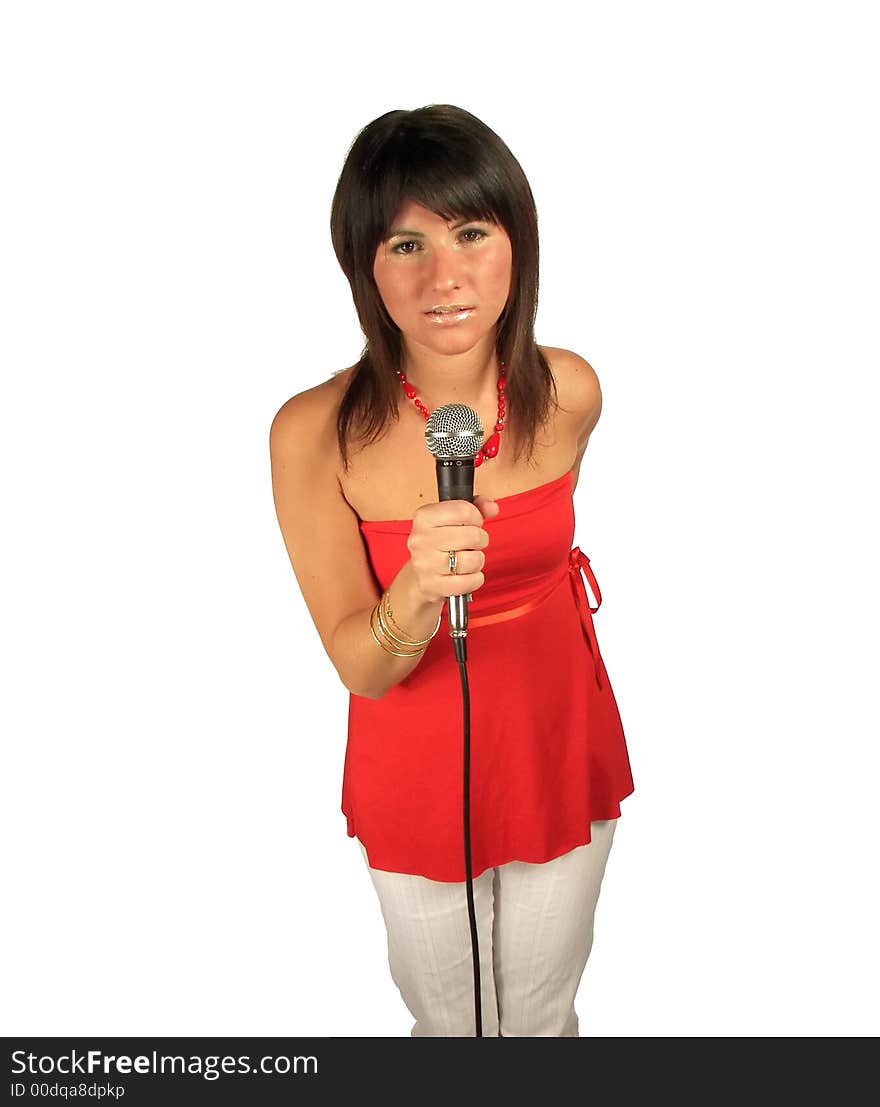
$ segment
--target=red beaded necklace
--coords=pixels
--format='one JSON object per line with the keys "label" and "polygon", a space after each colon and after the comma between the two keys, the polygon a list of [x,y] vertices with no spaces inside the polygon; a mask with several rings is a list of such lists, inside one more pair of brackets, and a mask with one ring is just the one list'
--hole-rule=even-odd
{"label": "red beaded necklace", "polygon": [[[505,363],[501,360],[497,385],[498,393],[498,417],[494,428],[494,432],[477,453],[474,458],[475,467],[479,467],[484,460],[495,458],[498,452],[500,441],[500,434],[504,428],[506,371]],[[430,413],[418,397],[416,389],[406,381],[405,373],[397,369],[397,374],[402,383],[407,397],[413,400],[415,406],[423,415],[426,421],[430,418]]]}

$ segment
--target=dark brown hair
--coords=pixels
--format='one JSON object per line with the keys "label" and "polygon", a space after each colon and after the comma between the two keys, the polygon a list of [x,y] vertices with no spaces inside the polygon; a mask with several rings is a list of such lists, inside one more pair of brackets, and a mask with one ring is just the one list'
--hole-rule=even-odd
{"label": "dark brown hair", "polygon": [[499,136],[471,113],[452,105],[436,104],[413,110],[392,110],[360,130],[346,156],[331,206],[331,238],[337,259],[350,284],[356,311],[366,342],[339,407],[336,430],[344,466],[347,473],[349,434],[371,443],[383,433],[390,420],[399,418],[398,404],[402,391],[396,371],[403,368],[403,344],[399,329],[388,314],[373,278],[375,251],[388,236],[394,216],[405,202],[413,200],[448,220],[457,217],[491,222],[504,227],[512,246],[511,294],[497,323],[497,354],[506,366],[506,437],[513,433],[517,459],[525,442],[531,459],[538,429],[551,414],[551,390],[556,393],[552,371],[534,338],[539,276],[537,213],[531,189],[519,163]]}

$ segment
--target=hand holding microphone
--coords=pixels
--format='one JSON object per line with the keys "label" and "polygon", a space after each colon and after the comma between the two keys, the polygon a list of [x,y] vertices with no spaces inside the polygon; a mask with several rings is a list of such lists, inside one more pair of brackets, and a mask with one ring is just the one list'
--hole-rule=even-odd
{"label": "hand holding microphone", "polygon": [[[450,500],[423,505],[416,510],[407,544],[418,589],[428,600],[435,601],[475,593],[484,583],[485,548],[489,543],[489,535],[482,525],[484,518],[494,518],[500,510],[496,502],[483,495],[477,495],[472,501]],[[456,551],[456,572],[450,575],[448,554]]]}

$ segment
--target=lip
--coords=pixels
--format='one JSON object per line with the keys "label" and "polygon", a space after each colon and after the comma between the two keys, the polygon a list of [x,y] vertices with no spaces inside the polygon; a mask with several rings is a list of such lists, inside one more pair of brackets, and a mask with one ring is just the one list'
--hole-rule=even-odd
{"label": "lip", "polygon": [[424,313],[427,319],[433,323],[443,326],[447,326],[462,322],[470,317],[476,309],[473,307],[468,307],[456,312],[442,314],[436,314],[430,311]]}

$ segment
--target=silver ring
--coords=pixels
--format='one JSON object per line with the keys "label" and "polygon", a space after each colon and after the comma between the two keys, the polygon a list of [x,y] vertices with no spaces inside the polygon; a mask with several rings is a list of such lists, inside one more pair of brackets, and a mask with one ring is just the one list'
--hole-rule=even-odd
{"label": "silver ring", "polygon": [[448,554],[449,560],[448,565],[450,575],[457,575],[457,551],[449,551]]}

